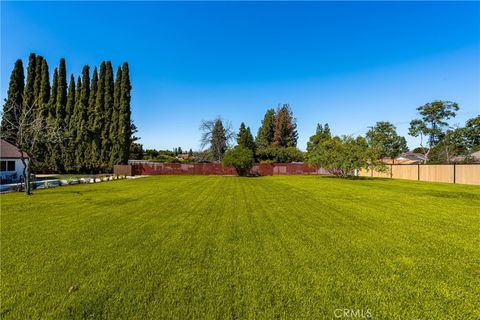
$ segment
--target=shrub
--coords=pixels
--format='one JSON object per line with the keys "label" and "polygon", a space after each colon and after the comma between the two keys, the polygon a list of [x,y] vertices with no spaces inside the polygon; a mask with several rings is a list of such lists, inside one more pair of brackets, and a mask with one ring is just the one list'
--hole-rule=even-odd
{"label": "shrub", "polygon": [[249,171],[252,167],[254,163],[254,159],[253,152],[249,149],[242,147],[238,146],[234,148],[227,151],[224,155],[223,160],[223,164],[226,166],[232,166],[236,169],[238,176],[245,176]]}
{"label": "shrub", "polygon": [[258,160],[262,163],[266,161],[277,162],[282,163],[299,162],[303,161],[304,156],[300,150],[295,147],[268,147],[262,148],[257,150],[257,156]]}

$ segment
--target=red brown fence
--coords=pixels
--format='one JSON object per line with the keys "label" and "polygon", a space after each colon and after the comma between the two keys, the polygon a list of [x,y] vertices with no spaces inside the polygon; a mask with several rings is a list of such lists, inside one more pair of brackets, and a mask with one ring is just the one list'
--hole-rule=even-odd
{"label": "red brown fence", "polygon": [[[132,169],[132,175],[236,175],[236,170],[232,167],[227,167],[217,163],[188,163],[184,164],[180,163],[160,163],[144,161],[130,161],[129,163]],[[278,175],[314,175],[329,174],[327,171],[321,168],[317,168],[311,167],[303,163],[275,163],[273,164],[256,164],[250,171],[251,174],[267,176]]]}

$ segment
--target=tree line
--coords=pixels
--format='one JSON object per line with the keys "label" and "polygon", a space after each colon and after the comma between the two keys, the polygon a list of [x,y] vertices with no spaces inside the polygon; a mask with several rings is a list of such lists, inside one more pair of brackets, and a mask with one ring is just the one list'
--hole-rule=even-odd
{"label": "tree line", "polygon": [[[356,169],[371,168],[381,171],[387,170],[385,164],[386,160],[393,160],[402,153],[408,151],[405,138],[398,135],[395,126],[387,121],[380,121],[369,129],[365,136],[332,136],[328,124],[318,126],[315,134],[311,136],[307,146],[306,160],[309,164],[322,167],[333,173],[343,176],[353,175]],[[468,120],[464,127],[449,125],[448,120],[455,117],[459,107],[455,102],[437,100],[421,106],[417,108],[420,118],[410,121],[409,134],[415,137],[420,137],[420,147],[413,150],[424,154],[424,163],[447,163],[452,162],[452,157],[458,155],[464,155],[463,162],[468,162],[472,153],[480,150],[480,115]]]}
{"label": "tree line", "polygon": [[202,148],[207,147],[203,155],[204,158],[215,162],[221,162],[225,153],[235,140],[237,147],[250,150],[255,161],[264,162],[290,162],[303,160],[303,154],[297,147],[298,134],[297,129],[296,120],[293,116],[293,112],[288,104],[281,104],[275,109],[268,109],[265,114],[260,127],[255,138],[254,138],[250,128],[243,121],[241,124],[237,134],[234,133],[229,123],[225,124],[223,120],[219,117],[213,120],[203,121],[200,128],[202,132],[201,143]]}
{"label": "tree line", "polygon": [[[39,55],[32,53],[29,58],[25,76],[22,59],[16,61],[10,77],[7,97],[4,102],[1,126],[2,137],[8,141],[19,146],[25,146],[30,157],[32,169],[38,172],[83,173],[109,172],[115,164],[124,164],[128,162],[133,136],[136,129],[131,119],[131,86],[128,62],[117,67],[115,77],[112,62],[102,61],[99,68],[95,66],[91,74],[89,65],[84,66],[81,74],[76,78],[72,73],[68,79],[65,59],[60,59],[59,65],[54,70],[51,82],[47,60]],[[41,128],[45,137],[49,135],[49,131],[56,130],[60,139],[40,139],[34,131],[24,127],[34,122],[42,123]],[[19,124],[20,115],[23,115],[23,125]],[[40,143],[27,143],[34,138]]]}

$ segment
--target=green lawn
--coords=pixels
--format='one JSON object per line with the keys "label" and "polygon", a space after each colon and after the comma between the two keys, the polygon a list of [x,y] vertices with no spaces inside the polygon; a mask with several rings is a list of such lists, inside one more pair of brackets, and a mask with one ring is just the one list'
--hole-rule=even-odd
{"label": "green lawn", "polygon": [[1,319],[58,319],[75,318],[144,319],[309,319],[334,318],[336,308],[371,310],[374,319],[471,319],[480,317],[480,187],[393,180],[346,180],[324,177],[267,177],[255,178],[176,176],[162,176],[134,180],[72,186],[37,191],[30,198],[20,194],[1,195]]}

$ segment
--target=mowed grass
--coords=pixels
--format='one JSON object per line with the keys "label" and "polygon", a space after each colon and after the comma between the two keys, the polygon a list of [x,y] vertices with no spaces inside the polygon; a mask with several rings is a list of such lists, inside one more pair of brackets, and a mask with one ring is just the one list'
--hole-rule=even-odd
{"label": "mowed grass", "polygon": [[126,181],[64,187],[39,191],[30,197],[19,194],[1,195],[1,319],[321,319],[335,318],[335,309],[370,310],[374,319],[471,319],[480,317],[480,187],[473,186],[441,184],[394,180],[347,180],[314,176],[245,178],[229,177],[159,176]]}

